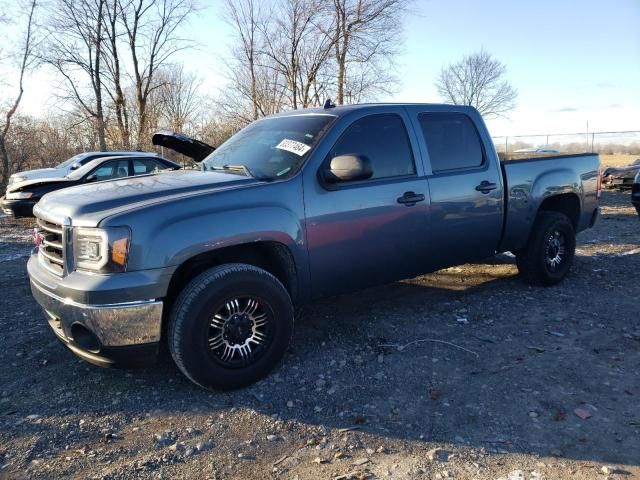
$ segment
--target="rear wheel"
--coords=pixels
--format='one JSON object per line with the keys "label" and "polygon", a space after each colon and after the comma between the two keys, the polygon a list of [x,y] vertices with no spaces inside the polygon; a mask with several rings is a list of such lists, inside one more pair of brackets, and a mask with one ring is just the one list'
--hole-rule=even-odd
{"label": "rear wheel", "polygon": [[575,229],[567,216],[558,212],[539,212],[526,247],[516,253],[516,262],[521,277],[529,284],[540,286],[550,286],[558,283],[566,276],[573,262],[575,254]]}
{"label": "rear wheel", "polygon": [[193,279],[178,296],[171,313],[168,334],[169,349],[178,368],[193,382],[207,389],[231,389],[251,384],[266,375],[283,356],[287,349],[292,335],[294,318],[291,300],[285,288],[273,275],[259,268],[245,264],[227,264],[210,269]]}

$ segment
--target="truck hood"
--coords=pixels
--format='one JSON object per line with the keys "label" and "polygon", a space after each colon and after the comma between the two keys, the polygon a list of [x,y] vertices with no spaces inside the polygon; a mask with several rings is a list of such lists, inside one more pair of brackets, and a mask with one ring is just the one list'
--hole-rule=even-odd
{"label": "truck hood", "polygon": [[257,179],[221,172],[206,172],[191,170],[180,170],[93,183],[67,188],[44,195],[37,205],[37,211],[56,217],[70,217],[74,225],[85,226],[95,226],[103,219],[114,214],[172,199],[177,199],[195,195],[260,183]]}

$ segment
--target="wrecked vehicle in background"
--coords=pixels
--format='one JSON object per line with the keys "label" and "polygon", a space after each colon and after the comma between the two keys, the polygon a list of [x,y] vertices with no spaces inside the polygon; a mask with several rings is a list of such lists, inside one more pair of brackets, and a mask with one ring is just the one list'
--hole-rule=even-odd
{"label": "wrecked vehicle in background", "polygon": [[610,188],[631,188],[634,182],[634,179],[640,170],[640,158],[628,165],[621,167],[610,167],[605,169],[602,173],[602,178],[603,186]]}

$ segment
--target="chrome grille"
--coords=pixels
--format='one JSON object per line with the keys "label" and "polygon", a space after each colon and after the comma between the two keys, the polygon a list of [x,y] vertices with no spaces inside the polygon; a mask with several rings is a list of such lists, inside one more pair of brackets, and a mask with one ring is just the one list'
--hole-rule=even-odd
{"label": "chrome grille", "polygon": [[37,224],[41,239],[39,247],[39,254],[44,265],[53,273],[62,276],[64,271],[64,230],[63,226],[58,224],[47,221],[41,218],[37,218]]}

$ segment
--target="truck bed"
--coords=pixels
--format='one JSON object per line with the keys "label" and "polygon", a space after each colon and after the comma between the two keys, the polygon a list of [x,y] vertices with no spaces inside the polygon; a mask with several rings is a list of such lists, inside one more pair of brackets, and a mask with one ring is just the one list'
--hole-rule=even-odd
{"label": "truck bed", "polygon": [[521,249],[525,245],[534,222],[537,211],[547,197],[562,195],[575,200],[579,213],[573,221],[577,232],[586,229],[594,222],[597,210],[598,180],[600,161],[598,155],[590,153],[574,154],[543,153],[534,156],[514,154],[505,159],[502,154],[500,162],[504,180],[505,192],[505,204],[504,233],[500,251]]}

